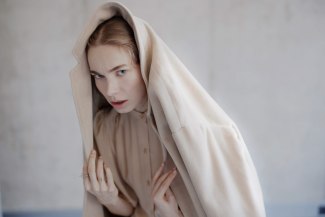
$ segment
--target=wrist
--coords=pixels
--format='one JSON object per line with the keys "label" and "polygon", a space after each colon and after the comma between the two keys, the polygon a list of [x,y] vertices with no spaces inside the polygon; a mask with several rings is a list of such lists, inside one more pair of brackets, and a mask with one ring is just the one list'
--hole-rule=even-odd
{"label": "wrist", "polygon": [[104,203],[101,203],[113,214],[114,214],[122,216],[129,216],[133,213],[134,209],[130,203],[119,196],[117,196],[117,197],[113,199],[108,202]]}

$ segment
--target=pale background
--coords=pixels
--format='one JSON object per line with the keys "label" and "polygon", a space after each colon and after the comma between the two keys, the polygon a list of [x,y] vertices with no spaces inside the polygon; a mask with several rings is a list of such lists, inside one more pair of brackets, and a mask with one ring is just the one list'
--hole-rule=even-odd
{"label": "pale background", "polygon": [[[304,217],[316,215],[318,206],[325,204],[325,40],[325,1],[321,0],[255,0],[182,0],[178,1],[124,0],[124,4],[137,16],[147,21],[227,113],[237,123],[253,159],[260,179],[269,216]],[[97,6],[106,1],[53,0],[0,0],[0,102],[0,184],[3,211],[58,210],[81,209],[83,196],[81,175],[82,159],[81,139],[70,86],[69,73],[75,63],[71,50],[86,21]]]}

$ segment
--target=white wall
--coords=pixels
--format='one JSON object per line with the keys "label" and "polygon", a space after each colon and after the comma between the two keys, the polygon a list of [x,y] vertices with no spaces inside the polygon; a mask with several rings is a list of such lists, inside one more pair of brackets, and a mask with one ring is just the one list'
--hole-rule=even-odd
{"label": "white wall", "polygon": [[[325,2],[321,0],[303,1],[304,0],[262,1],[242,0],[172,1],[121,1],[137,16],[147,20],[161,37],[184,63],[194,75],[239,126],[257,168],[269,213],[275,213],[273,208],[287,210],[290,216],[300,216],[289,209],[298,207],[301,211],[312,212],[318,203],[325,203],[325,134],[325,99],[324,95],[325,67]],[[22,210],[80,208],[82,203],[81,155],[80,134],[71,94],[69,72],[75,63],[71,53],[73,45],[85,22],[97,6],[105,1],[96,1],[60,0],[56,1],[32,0],[27,1],[11,0],[0,0],[0,34],[1,42],[0,62],[2,70],[0,74],[0,179],[3,207],[7,211]],[[281,211],[273,216],[280,217]]]}
{"label": "white wall", "polygon": [[68,71],[74,64],[70,50],[77,32],[80,28],[82,20],[74,19],[70,11],[72,9],[79,11],[83,8],[76,2],[55,1],[6,1],[0,0],[1,55],[0,62],[1,66],[0,81],[0,150],[0,181],[3,201],[3,210],[48,209],[76,207],[82,202],[81,167],[81,155],[79,130],[72,100]]}

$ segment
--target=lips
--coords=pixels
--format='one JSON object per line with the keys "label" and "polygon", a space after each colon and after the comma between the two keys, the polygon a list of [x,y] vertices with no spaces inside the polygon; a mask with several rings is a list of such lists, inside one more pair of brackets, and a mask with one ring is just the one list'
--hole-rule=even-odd
{"label": "lips", "polygon": [[122,100],[120,101],[113,101],[110,103],[114,106],[118,106],[121,105],[128,100]]}

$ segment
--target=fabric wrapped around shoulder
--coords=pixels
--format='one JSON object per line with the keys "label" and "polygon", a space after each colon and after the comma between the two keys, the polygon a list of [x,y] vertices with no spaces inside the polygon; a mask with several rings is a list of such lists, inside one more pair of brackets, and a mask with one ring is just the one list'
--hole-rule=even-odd
{"label": "fabric wrapped around shoulder", "polygon": [[[85,48],[89,37],[99,24],[114,16],[122,16],[129,24],[133,30],[139,52],[142,76],[144,80],[159,134],[166,149],[175,163],[188,191],[191,198],[195,205],[195,209],[200,216],[217,217],[265,217],[265,212],[262,193],[256,171],[243,139],[236,125],[200,85],[182,63],[145,21],[135,16],[123,5],[117,2],[109,2],[98,8],[85,27],[73,50],[77,64],[70,74],[73,95],[82,134],[84,159],[86,159],[94,145],[93,130],[93,121],[94,115],[98,109],[94,103],[92,92],[92,85],[86,57]],[[91,194],[85,192],[83,213],[83,217],[96,217],[111,216]]]}

